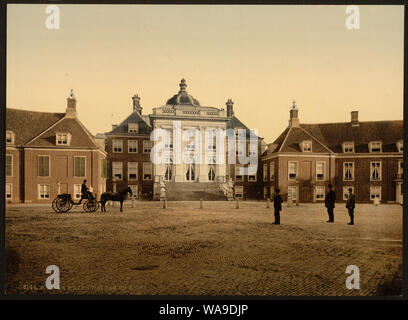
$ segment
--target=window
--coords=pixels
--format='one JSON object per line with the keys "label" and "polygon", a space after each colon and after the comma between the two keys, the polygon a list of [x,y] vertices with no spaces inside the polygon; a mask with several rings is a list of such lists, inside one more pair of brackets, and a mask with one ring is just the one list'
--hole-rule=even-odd
{"label": "window", "polygon": [[12,176],[13,174],[13,164],[12,159],[13,161],[13,156],[11,155],[6,155],[6,176]]}
{"label": "window", "polygon": [[346,200],[348,199],[349,191],[350,187],[352,190],[353,195],[354,193],[354,187],[352,186],[343,186],[343,200],[347,201]]}
{"label": "window", "polygon": [[106,179],[108,175],[107,170],[108,172],[107,167],[107,160],[105,159],[101,159],[101,178],[102,178]]}
{"label": "window", "polygon": [[371,162],[370,163],[370,180],[373,181],[380,181],[381,179],[381,161],[373,161]]}
{"label": "window", "polygon": [[243,186],[235,186],[234,189],[234,197],[237,198],[243,198]]}
{"label": "window", "polygon": [[15,137],[13,132],[11,131],[6,131],[6,143],[13,144],[15,139],[14,139]]}
{"label": "window", "polygon": [[206,140],[207,150],[210,151],[215,151],[216,149],[216,134],[215,130],[211,130],[206,133]]}
{"label": "window", "polygon": [[344,142],[343,145],[343,152],[346,153],[353,153],[354,151],[354,142]]}
{"label": "window", "polygon": [[381,152],[381,149],[382,145],[381,141],[374,141],[369,143],[369,148],[370,152]]}
{"label": "window", "polygon": [[11,199],[12,197],[12,184],[10,183],[6,183],[5,194],[6,199]]}
{"label": "window", "polygon": [[316,162],[316,179],[317,181],[321,181],[325,180],[325,162],[318,162],[320,161]]}
{"label": "window", "polygon": [[143,143],[143,153],[148,154],[151,152],[151,149],[153,145],[153,141],[148,140],[144,140]]}
{"label": "window", "polygon": [[117,153],[121,153],[123,149],[123,141],[121,140],[112,140],[112,144],[113,152]]}
{"label": "window", "polygon": [[297,178],[297,162],[291,161],[289,161],[288,164],[288,178],[289,180],[293,180]]}
{"label": "window", "polygon": [[288,186],[288,197],[291,197],[292,201],[297,201],[297,186]]}
{"label": "window", "polygon": [[128,180],[137,180],[138,178],[138,163],[136,162],[128,162]]}
{"label": "window", "polygon": [[38,187],[38,198],[41,199],[49,199],[50,197],[50,185],[48,184],[39,184]]}
{"label": "window", "polygon": [[81,199],[81,189],[82,185],[80,184],[74,184],[74,199],[79,200],[77,199]]}
{"label": "window", "polygon": [[74,157],[74,177],[85,177],[85,157]]}
{"label": "window", "polygon": [[235,167],[235,181],[243,181],[243,176],[241,170],[243,170],[241,164],[236,164]]}
{"label": "window", "polygon": [[269,171],[269,176],[271,181],[274,180],[275,174],[275,167],[274,162],[272,162],[268,165],[270,166]]}
{"label": "window", "polygon": [[323,186],[316,186],[315,191],[316,191],[315,195],[315,199],[318,201],[319,200],[324,200],[325,198],[325,187]]}
{"label": "window", "polygon": [[377,198],[377,199],[381,200],[381,186],[370,186],[370,200],[373,200]]}
{"label": "window", "polygon": [[[173,168],[172,161],[171,159],[167,159],[165,166],[165,172],[164,179],[167,181],[171,181],[173,176],[172,174],[173,172]],[[209,165],[208,178],[210,181],[214,181],[215,179],[215,165]]]}
{"label": "window", "polygon": [[312,141],[304,141],[302,142],[301,143],[301,150],[304,152],[311,152],[312,150]]}
{"label": "window", "polygon": [[399,153],[400,151],[402,154],[403,150],[403,140],[399,140],[397,143],[397,148]]}
{"label": "window", "polygon": [[128,152],[131,153],[137,153],[138,151],[138,141],[136,140],[128,140]]}
{"label": "window", "polygon": [[48,177],[49,175],[49,165],[50,157],[48,156],[38,156],[38,176],[43,177]]}
{"label": "window", "polygon": [[268,197],[268,187],[266,186],[264,186],[263,195],[264,199],[267,199]]}
{"label": "window", "polygon": [[122,179],[123,175],[122,170],[123,172],[122,163],[123,162],[112,162],[112,175],[113,179],[123,180]]}
{"label": "window", "polygon": [[173,147],[173,144],[170,142],[166,143],[165,142],[164,148],[168,151],[172,151]]}
{"label": "window", "polygon": [[267,170],[268,166],[267,163],[264,163],[263,166],[263,181],[267,181],[268,174]]}
{"label": "window", "polygon": [[143,165],[143,180],[152,180],[152,163],[148,162],[144,162]]}
{"label": "window", "polygon": [[139,129],[139,127],[138,123],[128,123],[128,132],[131,133],[138,133]]}
{"label": "window", "polygon": [[243,156],[244,154],[245,153],[241,150],[238,150],[237,148],[236,155],[239,156]]}
{"label": "window", "polygon": [[138,198],[138,185],[129,185],[129,186],[132,191],[132,192],[134,198]]}
{"label": "window", "polygon": [[59,145],[70,145],[71,135],[68,133],[56,133],[56,144]]}
{"label": "window", "polygon": [[257,177],[256,174],[254,175],[248,175],[248,181],[251,182],[256,182],[257,181]]}
{"label": "window", "polygon": [[343,165],[343,180],[347,181],[351,181],[354,180],[354,162],[344,162]]}

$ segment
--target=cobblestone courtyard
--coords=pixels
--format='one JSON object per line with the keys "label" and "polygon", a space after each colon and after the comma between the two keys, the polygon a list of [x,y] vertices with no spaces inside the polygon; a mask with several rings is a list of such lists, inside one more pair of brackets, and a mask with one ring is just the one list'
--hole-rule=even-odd
{"label": "cobblestone courtyard", "polygon": [[[6,215],[7,292],[12,293],[178,295],[328,295],[381,295],[380,287],[390,283],[395,287],[402,271],[402,207],[398,205],[385,205],[357,204],[355,226],[347,226],[348,216],[343,204],[339,204],[335,211],[335,224],[326,223],[327,214],[323,204],[301,204],[297,207],[284,207],[281,216],[281,226],[273,225],[273,208],[266,209],[266,202],[241,202],[238,210],[233,202],[204,202],[204,209],[199,209],[199,202],[169,202],[167,209],[162,209],[159,202],[137,202],[134,209],[128,202],[121,214],[118,207],[107,207],[108,212],[83,213],[81,208],[74,208],[71,213],[55,214],[50,206],[8,205]],[[49,291],[45,290],[46,270],[47,265],[58,265],[61,273],[60,290]],[[347,265],[357,265],[360,270],[360,290],[348,290],[345,286]]]}

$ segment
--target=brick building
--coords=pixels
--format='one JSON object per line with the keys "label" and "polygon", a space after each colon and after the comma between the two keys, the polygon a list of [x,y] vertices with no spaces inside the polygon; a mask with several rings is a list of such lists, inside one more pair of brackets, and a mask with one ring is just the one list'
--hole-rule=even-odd
{"label": "brick building", "polygon": [[[261,157],[260,157],[265,147],[263,142],[263,138],[258,137],[257,151],[258,157],[258,169],[256,175],[240,175],[238,169],[241,165],[237,159],[237,164],[229,164],[227,171],[227,179],[232,179],[234,182],[234,197],[239,198],[244,200],[249,199],[262,199],[262,190],[263,182],[262,178]],[[227,101],[227,109],[230,103],[229,114],[228,112],[229,120],[227,123],[227,129],[232,129],[236,131],[238,129],[245,129],[247,133],[246,140],[246,151],[248,156],[250,151],[249,142],[249,134],[250,129],[235,116],[232,107],[232,101]],[[238,149],[237,151],[236,150],[238,156]]]}
{"label": "brick building", "polygon": [[298,109],[294,101],[290,114],[289,125],[273,143],[268,145],[267,149],[261,157],[265,198],[273,197],[274,189],[278,186],[286,199],[289,194],[293,199],[303,202],[315,202],[324,201],[328,184],[332,184],[336,192],[337,201],[344,201],[349,188],[352,188],[358,202],[368,202],[377,198],[384,203],[400,202],[402,198],[403,128],[403,121],[376,121],[360,122],[358,118],[358,111],[351,112],[351,122],[341,123],[301,124],[298,117]]}
{"label": "brick building", "polygon": [[86,178],[88,187],[92,187],[94,193],[99,195],[106,190],[106,154],[102,141],[95,139],[79,120],[76,115],[76,100],[71,91],[71,96],[67,98],[67,107],[65,113],[38,112],[6,108],[6,201],[10,203],[50,203],[60,193],[71,193],[74,199],[79,199],[82,181]]}
{"label": "brick building", "polygon": [[123,122],[118,125],[113,125],[111,131],[106,134],[106,145],[108,156],[108,173],[107,188],[109,191],[118,192],[130,186],[134,195],[145,197],[151,197],[153,193],[153,169],[150,154],[152,144],[150,140],[150,134],[152,130],[149,117],[142,114],[142,108],[140,104],[140,97],[136,95],[132,97],[133,103],[133,111]]}

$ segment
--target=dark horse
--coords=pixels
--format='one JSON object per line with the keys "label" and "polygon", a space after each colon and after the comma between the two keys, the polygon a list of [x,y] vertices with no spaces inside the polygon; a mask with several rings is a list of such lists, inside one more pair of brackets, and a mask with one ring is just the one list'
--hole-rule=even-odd
{"label": "dark horse", "polygon": [[132,191],[130,187],[128,187],[125,189],[117,193],[112,193],[108,192],[102,193],[100,201],[101,205],[101,210],[102,212],[106,212],[106,210],[105,205],[107,201],[119,201],[120,203],[120,211],[122,212],[123,205],[123,201],[124,201],[128,193],[132,196],[133,195]]}

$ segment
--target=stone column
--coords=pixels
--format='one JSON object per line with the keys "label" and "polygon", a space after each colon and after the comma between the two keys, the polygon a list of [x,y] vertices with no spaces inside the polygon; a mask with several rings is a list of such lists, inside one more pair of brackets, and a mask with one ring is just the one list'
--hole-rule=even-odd
{"label": "stone column", "polygon": [[[183,150],[185,145],[183,141],[182,140],[182,125],[180,128],[181,132],[181,136],[179,137],[178,137],[173,134],[173,169],[174,181],[176,182],[180,182],[184,181],[184,176],[183,155]],[[178,142],[180,145],[180,150],[177,150],[176,145]],[[176,158],[179,157],[180,159],[179,163],[176,163]],[[180,153],[176,157],[176,152]]]}
{"label": "stone column", "polygon": [[208,181],[208,165],[206,162],[205,155],[206,157],[205,150],[205,143],[206,145],[205,136],[205,127],[201,126],[199,126],[200,133],[201,153],[201,158],[200,156],[201,163],[196,165],[197,170],[198,170],[197,174],[199,183],[200,182],[204,182]]}

